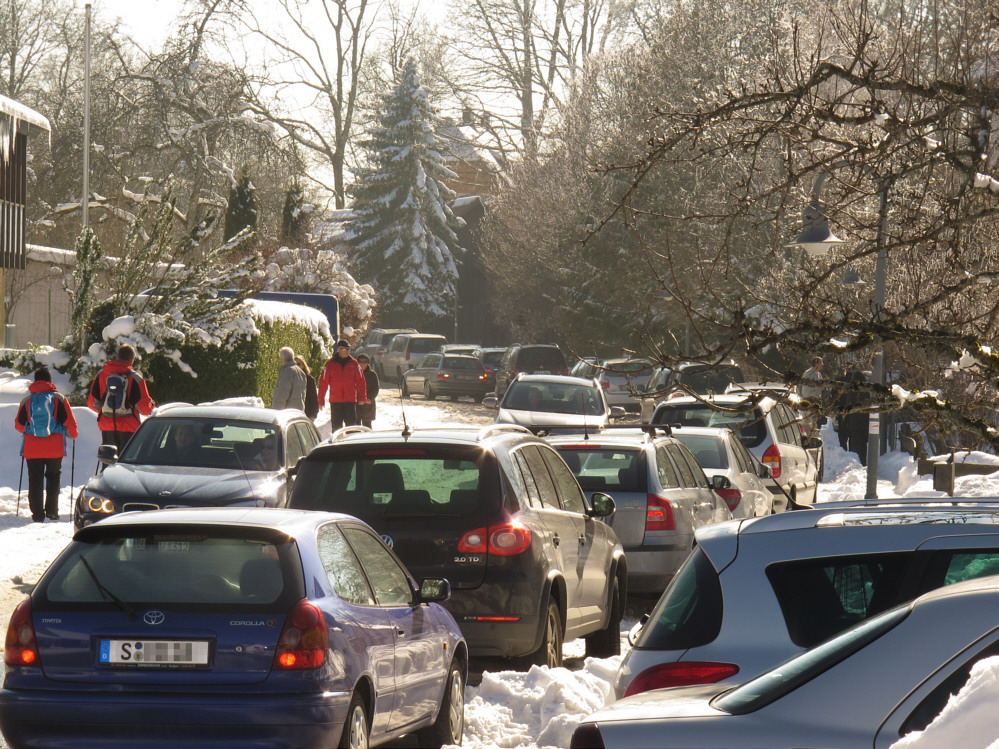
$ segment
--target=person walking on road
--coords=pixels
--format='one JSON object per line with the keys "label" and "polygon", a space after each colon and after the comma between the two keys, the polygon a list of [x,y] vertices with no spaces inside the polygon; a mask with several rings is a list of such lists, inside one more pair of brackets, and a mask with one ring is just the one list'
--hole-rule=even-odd
{"label": "person walking on road", "polygon": [[305,413],[311,420],[315,420],[319,411],[318,390],[316,381],[311,374],[311,370],[308,364],[302,356],[295,355],[294,360],[296,365],[305,373],[306,377]]}
{"label": "person walking on road", "polygon": [[279,352],[281,363],[276,384],[272,396],[271,408],[280,409],[291,408],[305,412],[307,380],[304,372],[295,362],[295,355],[293,349],[289,347],[282,347]]}
{"label": "person walking on road", "polygon": [[146,382],[132,366],[137,352],[131,345],[123,344],[119,348],[115,359],[107,362],[91,383],[88,399],[88,407],[98,414],[98,426],[102,435],[102,444],[115,445],[120,453],[140,424],[140,415],[148,416],[156,405],[150,396]]}
{"label": "person walking on road", "polygon": [[371,428],[376,414],[376,398],[380,389],[380,383],[378,375],[370,366],[370,360],[368,354],[359,354],[357,359],[365,379],[367,400],[358,405],[358,417],[361,425]]}
{"label": "person walking on road", "polygon": [[62,461],[66,453],[66,437],[75,440],[79,434],[74,414],[66,398],[58,392],[51,380],[51,373],[46,367],[35,370],[33,383],[29,388],[29,395],[21,401],[15,419],[15,428],[23,434],[22,455],[27,463],[28,479],[28,499],[33,522],[43,522],[46,518],[59,521],[59,498]]}
{"label": "person walking on road", "polygon": [[331,429],[335,431],[345,425],[354,425],[358,424],[357,405],[367,402],[366,382],[357,360],[350,355],[350,344],[341,338],[336,345],[336,354],[328,360],[324,366],[319,385],[319,407],[324,407],[328,391],[331,410]]}

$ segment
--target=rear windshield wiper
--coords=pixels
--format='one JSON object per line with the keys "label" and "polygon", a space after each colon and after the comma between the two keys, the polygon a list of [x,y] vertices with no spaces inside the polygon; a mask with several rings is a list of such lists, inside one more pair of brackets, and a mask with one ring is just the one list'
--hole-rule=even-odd
{"label": "rear windshield wiper", "polygon": [[112,601],[118,608],[124,612],[129,614],[133,619],[137,618],[137,614],[134,608],[117,596],[100,581],[97,575],[83,554],[79,557],[88,572],[98,590],[104,599]]}

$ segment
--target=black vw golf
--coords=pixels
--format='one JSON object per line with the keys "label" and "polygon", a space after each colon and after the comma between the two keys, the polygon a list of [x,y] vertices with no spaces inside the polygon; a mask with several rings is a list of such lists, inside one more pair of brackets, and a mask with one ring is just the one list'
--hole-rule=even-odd
{"label": "black vw golf", "polygon": [[588,500],[558,452],[521,426],[495,425],[481,429],[471,428],[355,432],[339,435],[319,446],[302,462],[289,505],[295,508],[344,512],[361,518],[378,531],[416,576],[443,576],[451,582],[452,596],[445,604],[461,628],[473,656],[517,657],[539,665],[560,666],[564,640],[585,637],[588,656],[607,657],[620,652],[620,623],[627,592],[627,565],[622,546],[611,527],[599,520],[615,511],[611,497],[598,493]]}

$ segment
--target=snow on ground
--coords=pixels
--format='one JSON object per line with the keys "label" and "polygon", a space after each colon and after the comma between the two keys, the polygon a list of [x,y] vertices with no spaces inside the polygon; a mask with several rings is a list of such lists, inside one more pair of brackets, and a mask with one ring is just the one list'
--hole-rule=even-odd
{"label": "snow on ground", "polygon": [[[567,747],[574,725],[610,700],[612,680],[621,658],[583,659],[583,641],[566,642],[565,654],[570,663],[583,664],[577,670],[532,667],[528,672],[505,671],[485,672],[479,685],[466,688],[466,725],[463,745],[470,749],[503,748]],[[32,523],[26,507],[26,476],[21,480],[20,436],[13,428],[17,405],[26,394],[29,380],[0,370],[0,590],[6,591],[13,581],[16,596],[0,597],[0,631],[4,631],[20,591],[27,590],[71,538],[71,499],[94,470],[99,439],[95,415],[86,408],[74,408],[81,433],[75,448],[75,467],[68,458],[64,462],[59,522]],[[999,695],[999,656],[978,664],[969,683],[931,726],[896,743],[893,749],[932,749],[955,746],[965,749],[999,749],[999,713],[993,708]],[[484,410],[442,402],[400,401],[391,389],[379,398],[376,428],[402,428],[404,419],[410,427],[489,422],[492,416]],[[823,428],[827,482],[821,486],[820,501],[862,498],[866,490],[866,470],[853,454],[842,451],[830,423]],[[908,496],[943,497],[932,490],[932,477],[918,477],[910,456],[893,452],[880,459],[878,493],[881,498]],[[999,474],[992,476],[972,476],[957,479],[956,493],[962,497],[999,496]],[[328,412],[324,410],[316,424],[324,436],[330,435]],[[996,462],[996,456],[972,453],[968,459],[975,462]],[[622,624],[622,647],[628,647],[624,635],[634,622],[627,621]],[[236,402],[259,405],[258,399],[232,399]],[[23,483],[18,513],[18,481]],[[66,383],[55,376],[56,385],[64,390]],[[76,486],[69,489],[71,475]]]}

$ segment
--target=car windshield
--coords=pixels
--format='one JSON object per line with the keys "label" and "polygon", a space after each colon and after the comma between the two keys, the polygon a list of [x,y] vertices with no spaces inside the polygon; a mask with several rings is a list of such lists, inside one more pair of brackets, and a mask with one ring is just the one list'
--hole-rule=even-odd
{"label": "car windshield", "polygon": [[754,448],[763,443],[767,436],[766,426],[762,413],[758,409],[740,410],[737,405],[720,406],[714,409],[710,404],[701,402],[676,404],[667,401],[658,406],[653,416],[652,423],[669,425],[724,427],[732,429],[747,448]]}
{"label": "car windshield", "polygon": [[442,447],[414,448],[403,445],[360,450],[343,450],[314,457],[303,462],[296,480],[292,504],[294,508],[343,512],[354,515],[377,527],[383,519],[397,517],[444,516],[466,518],[481,517],[496,508],[500,498],[485,488],[496,485],[496,479],[483,475],[494,471],[483,451]]}
{"label": "car windshield", "polygon": [[153,602],[157,604],[199,604],[252,605],[271,604],[286,594],[292,597],[299,595],[292,574],[298,554],[295,544],[285,536],[272,533],[253,533],[237,536],[220,529],[177,530],[160,527],[116,529],[114,533],[105,533],[95,540],[75,541],[46,575],[39,592],[43,600],[53,603],[102,603],[123,605]]}
{"label": "car windshield", "polygon": [[596,388],[586,385],[556,383],[519,381],[512,384],[503,400],[502,408],[513,410],[567,414],[604,415],[603,403]]}
{"label": "car windshield", "polygon": [[276,425],[211,418],[183,418],[157,417],[146,420],[124,448],[119,462],[130,464],[201,467],[255,470],[276,470],[280,465],[280,435]]}

